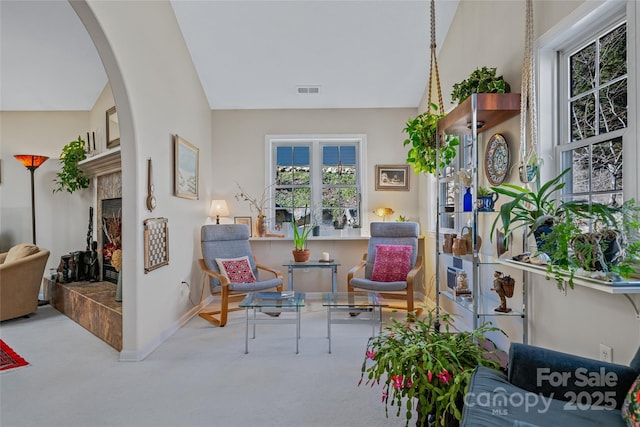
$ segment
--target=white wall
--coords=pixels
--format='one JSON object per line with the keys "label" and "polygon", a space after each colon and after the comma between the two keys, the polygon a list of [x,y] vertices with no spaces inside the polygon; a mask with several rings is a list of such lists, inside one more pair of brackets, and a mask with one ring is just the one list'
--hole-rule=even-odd
{"label": "white wall", "polygon": [[[184,321],[193,307],[181,281],[198,282],[201,276],[196,261],[199,255],[199,226],[206,221],[207,202],[212,182],[211,168],[207,167],[211,154],[211,113],[169,1],[139,2],[115,2],[89,1],[72,3],[95,43],[108,75],[119,116],[121,135],[123,187],[123,324],[123,350],[120,357],[125,360],[138,360],[144,357],[172,333]],[[179,134],[200,149],[200,199],[196,201],[173,197],[173,134]],[[169,229],[169,265],[145,274],[143,267],[143,220],[152,217],[167,217]],[[157,208],[152,214],[145,210],[146,182],[146,166],[148,157],[153,159]]]}
{"label": "white wall", "polygon": [[[628,363],[637,350],[640,340],[640,324],[630,303],[621,295],[613,295],[578,287],[564,294],[558,291],[554,281],[547,281],[540,277],[529,277],[530,293],[528,325],[530,333],[529,343],[596,358],[600,342],[613,347],[613,358],[615,362]],[[520,92],[521,74],[524,45],[524,2],[484,1],[461,1],[448,36],[440,50],[439,62],[445,105],[449,102],[452,85],[466,78],[474,69],[484,66],[495,66],[510,84],[513,92]],[[536,38],[581,6],[584,2],[562,2],[534,1]],[[519,124],[517,118],[491,130],[490,134],[497,132],[506,133],[512,156],[517,161],[519,138]],[[496,13],[499,9],[499,26],[488,27],[488,23],[496,22]],[[507,181],[518,182],[516,172],[511,172]],[[640,118],[637,111],[630,111],[630,117]],[[551,113],[546,109],[537,111],[543,116]],[[631,88],[632,92],[638,100],[638,88]],[[516,323],[502,327],[517,329]],[[516,342],[521,338],[515,335],[510,338]],[[639,23],[636,11],[635,25]],[[553,167],[550,161],[545,167]],[[501,323],[509,321],[501,318]],[[640,305],[635,296],[636,305]],[[591,2],[595,5],[602,2]]]}
{"label": "white wall", "polygon": [[234,196],[237,192],[236,181],[252,196],[260,195],[265,187],[265,164],[264,155],[265,135],[272,134],[367,134],[367,163],[364,171],[367,176],[367,205],[362,207],[364,222],[380,220],[371,211],[382,206],[394,208],[395,214],[386,220],[394,220],[401,214],[414,220],[419,221],[417,177],[410,172],[410,192],[396,191],[375,191],[373,179],[375,164],[405,164],[407,150],[402,145],[406,136],[402,131],[408,118],[416,115],[416,108],[402,109],[271,110],[213,110],[212,115],[213,155],[212,161],[214,185],[212,197],[227,199],[231,216],[257,216],[250,210],[248,202],[236,201]]}
{"label": "white wall", "polygon": [[19,162],[12,157],[16,154],[35,154],[49,156],[48,160],[35,171],[36,242],[39,246],[49,249],[51,253],[46,268],[57,267],[61,256],[75,250],[83,250],[85,246],[88,222],[88,209],[92,202],[90,190],[81,190],[73,194],[62,192],[53,194],[53,190],[56,186],[53,182],[60,167],[59,156],[64,145],[82,135],[86,139],[86,133],[89,129],[89,112],[0,112],[0,134],[2,166],[2,184],[0,184],[0,251],[5,251],[19,242],[32,242],[31,212],[30,172]]}

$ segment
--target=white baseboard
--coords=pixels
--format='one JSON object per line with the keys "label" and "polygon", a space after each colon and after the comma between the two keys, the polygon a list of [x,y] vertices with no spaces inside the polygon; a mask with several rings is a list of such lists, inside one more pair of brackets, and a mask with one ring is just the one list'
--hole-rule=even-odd
{"label": "white baseboard", "polygon": [[193,317],[205,307],[213,302],[214,296],[210,295],[199,304],[190,310],[184,314],[170,326],[163,331],[155,338],[146,345],[141,350],[124,350],[120,352],[119,361],[124,362],[135,362],[144,360],[148,356],[157,348],[183,326]]}

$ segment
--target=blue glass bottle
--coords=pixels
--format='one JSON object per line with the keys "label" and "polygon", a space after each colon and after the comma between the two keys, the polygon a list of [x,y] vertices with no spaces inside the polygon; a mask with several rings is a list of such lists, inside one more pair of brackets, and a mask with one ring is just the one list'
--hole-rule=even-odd
{"label": "blue glass bottle", "polygon": [[463,197],[463,211],[468,212],[472,211],[472,199],[471,188],[467,187],[466,191]]}

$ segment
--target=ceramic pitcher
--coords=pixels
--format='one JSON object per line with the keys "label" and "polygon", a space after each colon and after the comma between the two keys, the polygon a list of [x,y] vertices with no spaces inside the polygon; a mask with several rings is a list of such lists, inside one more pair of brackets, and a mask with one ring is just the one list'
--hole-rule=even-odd
{"label": "ceramic pitcher", "polygon": [[456,256],[461,256],[466,255],[467,251],[467,249],[466,240],[462,238],[455,238],[453,242],[452,249],[453,254]]}

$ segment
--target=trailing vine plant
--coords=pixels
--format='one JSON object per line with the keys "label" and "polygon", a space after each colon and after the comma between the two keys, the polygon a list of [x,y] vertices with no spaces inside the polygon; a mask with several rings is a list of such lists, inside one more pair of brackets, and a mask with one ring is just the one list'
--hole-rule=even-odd
{"label": "trailing vine plant", "polygon": [[53,192],[57,192],[65,190],[69,193],[89,187],[90,180],[78,165],[78,163],[86,158],[85,145],[85,141],[78,135],[78,139],[70,142],[63,147],[60,159],[62,166],[61,171],[56,174],[54,181],[57,185]]}
{"label": "trailing vine plant", "polygon": [[408,120],[404,131],[408,133],[409,137],[404,142],[404,146],[410,146],[407,156],[406,162],[412,165],[416,174],[423,172],[426,173],[435,173],[438,161],[440,169],[444,169],[455,157],[457,153],[456,147],[460,144],[457,135],[446,135],[440,146],[439,153],[439,158],[437,158],[437,145],[439,140],[437,130],[437,124],[440,119],[444,117],[444,114],[437,114],[438,108],[435,104],[431,103],[431,109],[428,111],[419,115],[415,118]]}

